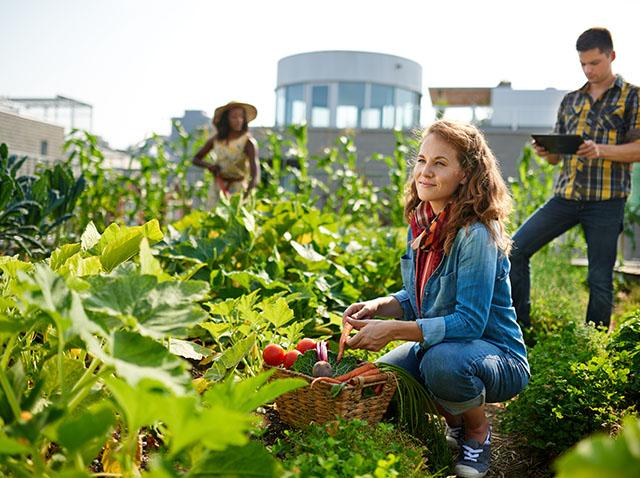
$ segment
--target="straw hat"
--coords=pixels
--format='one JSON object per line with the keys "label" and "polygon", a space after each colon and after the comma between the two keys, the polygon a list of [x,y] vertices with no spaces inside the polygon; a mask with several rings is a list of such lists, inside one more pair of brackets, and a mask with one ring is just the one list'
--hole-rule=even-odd
{"label": "straw hat", "polygon": [[253,105],[246,103],[232,101],[228,103],[215,109],[213,120],[213,124],[218,124],[220,120],[223,113],[231,109],[240,107],[244,109],[247,123],[251,121],[256,118],[257,114],[257,109]]}

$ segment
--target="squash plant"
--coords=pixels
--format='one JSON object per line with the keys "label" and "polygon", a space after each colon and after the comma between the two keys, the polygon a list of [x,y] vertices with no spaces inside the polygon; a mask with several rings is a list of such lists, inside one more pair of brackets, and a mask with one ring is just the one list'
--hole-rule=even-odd
{"label": "squash plant", "polygon": [[[197,382],[197,390],[189,372],[190,365],[176,353],[193,328],[208,317],[199,304],[210,294],[207,282],[177,278],[165,272],[153,256],[149,245],[163,238],[156,220],[142,226],[130,227],[112,225],[101,234],[92,225],[85,230],[79,243],[62,246],[45,262],[29,263],[7,256],[0,258],[1,281],[0,286],[0,419],[0,473],[12,476],[52,476],[73,471],[75,476],[88,476],[88,463],[102,451],[102,462],[106,472],[132,476],[139,474],[139,429],[152,426],[162,438],[163,452],[150,461],[150,475],[180,476],[204,469],[224,468],[228,473],[240,473],[218,455],[229,448],[233,456],[254,456],[254,462],[236,465],[243,470],[260,468],[262,476],[277,476],[279,466],[266,451],[248,442],[248,432],[256,425],[250,411],[305,383],[297,380],[267,382],[271,373],[260,373],[244,382]],[[119,437],[114,443],[110,436],[116,431]],[[177,473],[175,463],[187,472]]]}

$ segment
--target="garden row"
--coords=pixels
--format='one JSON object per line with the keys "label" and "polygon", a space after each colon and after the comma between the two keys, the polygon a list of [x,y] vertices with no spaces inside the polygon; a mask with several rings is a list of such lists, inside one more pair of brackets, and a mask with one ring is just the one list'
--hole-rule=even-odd
{"label": "garden row", "polygon": [[[257,438],[265,432],[254,411],[302,384],[295,379],[271,381],[262,364],[262,350],[271,342],[290,350],[305,336],[329,341],[334,350],[344,308],[352,302],[397,290],[401,285],[398,264],[405,240],[400,196],[411,142],[399,137],[395,155],[385,158],[393,181],[382,191],[368,184],[359,173],[352,140],[343,138],[314,163],[327,171],[332,194],[308,174],[305,129],[293,127],[290,141],[271,136],[265,168],[268,179],[248,202],[234,196],[210,213],[197,210],[192,201],[205,189],[185,182],[187,164],[198,141],[183,135],[179,144],[148,143],[138,155],[143,170],[128,177],[105,169],[93,137],[74,135],[69,142],[70,163],[39,171],[34,178],[19,177],[17,160],[1,149],[0,244],[9,254],[0,257],[0,418],[0,472],[20,476],[88,476],[91,471],[134,475],[141,469],[151,476],[194,476],[201,472],[263,476],[367,476],[424,476],[441,472],[444,458],[388,423],[371,430],[360,423],[341,423],[331,433],[319,426],[305,432],[291,432],[273,444]],[[590,433],[615,430],[626,416],[634,416],[640,388],[638,378],[640,333],[637,314],[628,314],[612,337],[581,325],[583,307],[562,307],[581,295],[575,292],[577,276],[549,252],[536,263],[533,288],[541,289],[551,276],[559,282],[552,297],[538,297],[534,318],[537,333],[528,337],[533,378],[527,390],[507,408],[504,424],[553,458]],[[518,202],[514,224],[527,214],[522,209],[542,200],[550,187],[536,157],[526,150],[513,191]],[[616,445],[585,457],[580,449],[562,460],[570,471],[585,463],[609,467],[621,457],[629,470],[639,462],[631,453],[637,421],[629,422]],[[162,230],[156,218],[182,216]],[[299,167],[292,170],[283,165],[294,156]],[[172,148],[180,160],[169,162],[166,151]],[[286,191],[282,186],[284,176],[295,178]],[[80,166],[82,179],[73,173]]]}

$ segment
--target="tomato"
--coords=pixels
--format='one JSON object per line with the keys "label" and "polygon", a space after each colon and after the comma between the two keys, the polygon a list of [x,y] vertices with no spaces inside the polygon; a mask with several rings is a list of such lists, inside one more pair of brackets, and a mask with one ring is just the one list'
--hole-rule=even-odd
{"label": "tomato", "polygon": [[277,366],[283,363],[285,357],[285,353],[284,349],[280,346],[276,344],[270,344],[265,347],[262,354],[265,362],[269,365],[273,366]]}
{"label": "tomato", "polygon": [[309,338],[302,338],[304,339],[300,340],[296,346],[296,351],[297,349],[300,353],[304,353],[308,350],[313,349],[316,347],[316,342],[313,340]]}
{"label": "tomato", "polygon": [[297,359],[302,353],[298,350],[294,350],[287,352],[284,358],[284,367],[288,369],[290,369],[293,365]]}

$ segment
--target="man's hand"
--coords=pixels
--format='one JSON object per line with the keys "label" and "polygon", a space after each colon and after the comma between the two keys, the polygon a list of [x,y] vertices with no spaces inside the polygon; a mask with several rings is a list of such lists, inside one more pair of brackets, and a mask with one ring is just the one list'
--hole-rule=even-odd
{"label": "man's hand", "polygon": [[601,147],[603,145],[600,145],[591,140],[585,140],[580,146],[576,153],[576,155],[590,159],[595,159],[602,158],[602,154]]}
{"label": "man's hand", "polygon": [[534,148],[537,155],[543,158],[548,162],[553,165],[557,164],[560,160],[559,155],[549,153],[544,147],[540,145],[534,140],[532,140],[532,144]]}
{"label": "man's hand", "polygon": [[344,320],[359,332],[347,340],[347,344],[350,348],[370,350],[371,351],[379,351],[390,342],[394,338],[392,334],[395,320],[357,320],[347,316]]}

